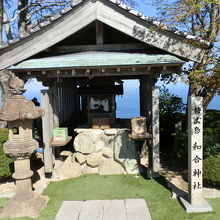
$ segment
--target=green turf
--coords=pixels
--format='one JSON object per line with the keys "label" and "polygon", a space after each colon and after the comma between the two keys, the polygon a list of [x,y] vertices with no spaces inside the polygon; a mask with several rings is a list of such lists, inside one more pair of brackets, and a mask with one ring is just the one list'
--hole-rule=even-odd
{"label": "green turf", "polygon": [[42,211],[41,216],[37,219],[42,220],[54,220],[55,216],[64,200],[79,200],[102,199],[114,199],[137,198],[144,198],[148,205],[153,220],[183,220],[187,219],[200,220],[220,220],[220,199],[208,199],[208,201],[213,208],[213,212],[202,214],[187,214],[177,200],[170,197],[170,193],[166,187],[166,184],[163,178],[147,180],[142,177],[137,178],[132,175],[112,175],[108,176],[90,175],[85,175],[78,178],[56,182],[51,182],[43,194],[50,198],[46,208]]}

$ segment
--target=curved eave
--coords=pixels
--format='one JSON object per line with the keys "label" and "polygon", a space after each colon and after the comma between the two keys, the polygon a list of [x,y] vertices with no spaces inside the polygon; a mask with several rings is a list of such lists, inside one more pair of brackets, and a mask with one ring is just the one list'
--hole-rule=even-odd
{"label": "curved eave", "polygon": [[109,67],[137,66],[156,65],[169,65],[167,64],[176,65],[181,65],[185,62],[174,56],[166,54],[155,54],[133,53],[109,52],[90,51],[90,52],[79,53],[50,57],[34,59],[29,59],[9,68],[11,70],[15,70],[19,71],[26,70],[38,70],[61,69],[86,68]]}

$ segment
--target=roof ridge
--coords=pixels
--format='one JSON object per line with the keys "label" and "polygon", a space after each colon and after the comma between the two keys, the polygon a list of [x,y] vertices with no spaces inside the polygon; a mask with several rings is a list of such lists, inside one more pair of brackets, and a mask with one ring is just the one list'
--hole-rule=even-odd
{"label": "roof ridge", "polygon": [[[176,35],[184,38],[190,40],[201,43],[205,46],[210,46],[210,43],[206,41],[200,37],[193,35],[192,35],[187,32],[179,31],[177,28],[168,26],[168,25],[151,17],[146,16],[141,12],[134,10],[131,6],[124,4],[119,0],[106,0],[127,11],[129,13],[134,15],[156,27],[157,27],[164,31],[168,31],[171,32]],[[16,38],[8,40],[7,43],[0,44],[0,50],[1,50],[27,37],[43,28],[56,20],[61,17],[65,14],[84,2],[86,1],[84,0],[83,0],[77,3],[71,3],[71,5],[59,11],[59,14],[56,14],[51,17],[46,21],[43,21],[33,28],[29,29],[25,34],[18,34]]]}

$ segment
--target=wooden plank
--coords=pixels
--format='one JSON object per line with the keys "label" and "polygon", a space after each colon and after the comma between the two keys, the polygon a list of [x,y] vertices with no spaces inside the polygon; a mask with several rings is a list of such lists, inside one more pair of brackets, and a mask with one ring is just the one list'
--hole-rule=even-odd
{"label": "wooden plank", "polygon": [[129,44],[112,44],[94,45],[85,45],[67,46],[59,46],[53,47],[53,50],[58,51],[66,52],[71,51],[82,51],[80,52],[87,51],[92,51],[96,50],[101,51],[119,51],[123,50],[142,49],[144,50],[149,49],[149,46],[143,43],[133,43]]}
{"label": "wooden plank", "polygon": [[52,140],[50,144],[52,148],[53,147],[58,147],[65,146],[67,143],[68,145],[68,143],[72,138],[72,136],[68,136],[65,140]]}
{"label": "wooden plank", "polygon": [[144,199],[125,199],[125,203],[127,216],[127,220],[151,220],[151,217],[148,208]]}
{"label": "wooden plank", "polygon": [[102,22],[110,26],[115,29],[124,33],[134,38],[146,43],[150,45],[164,50],[173,54],[181,57],[187,60],[191,60],[195,61],[200,62],[205,52],[205,49],[200,48],[186,42],[185,38],[176,35],[171,32],[160,30],[156,28],[152,30],[152,25],[145,21],[127,12],[108,1],[97,1],[97,19]]}
{"label": "wooden plank", "polygon": [[79,215],[81,206],[83,202],[84,201],[64,201],[55,218],[55,220],[77,220]]}
{"label": "wooden plank", "polygon": [[[103,214],[103,220],[111,220],[115,219],[120,220],[126,220],[126,212],[124,200],[104,200],[103,203],[104,207]],[[139,218],[135,219],[137,220]]]}
{"label": "wooden plank", "polygon": [[77,220],[103,220],[102,215],[103,217],[102,209],[103,211],[102,201],[100,200],[87,200],[89,201],[84,201],[82,205],[81,204],[81,209],[80,214]]}
{"label": "wooden plank", "polygon": [[52,136],[52,126],[53,124],[51,120],[51,107],[49,99],[49,94],[48,96],[49,91],[47,90],[41,90],[41,103],[42,107],[45,111],[45,113],[43,117],[42,118],[42,127],[43,133],[44,151],[44,165],[45,173],[51,173],[53,168],[53,156],[52,149],[50,146],[50,144]]}

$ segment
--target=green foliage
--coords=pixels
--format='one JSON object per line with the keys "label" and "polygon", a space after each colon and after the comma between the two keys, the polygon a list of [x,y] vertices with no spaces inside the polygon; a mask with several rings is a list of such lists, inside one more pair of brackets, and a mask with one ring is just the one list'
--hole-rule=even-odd
{"label": "green foliage", "polygon": [[[177,156],[181,158],[187,162],[187,155],[188,137],[185,125],[186,123],[186,116],[182,113],[185,109],[184,105],[181,98],[170,93],[168,89],[167,90],[164,85],[160,91],[160,113],[161,143],[161,149],[162,153],[166,153],[170,154],[172,152],[172,148],[174,143],[174,136],[171,134],[175,134],[175,124],[180,121],[182,121],[183,129],[178,135],[177,144],[178,148],[177,152]],[[204,133],[203,138],[204,142],[203,147],[204,145],[203,155],[205,159],[212,156],[216,156],[220,151],[220,111],[216,110],[207,110],[204,119]]]}
{"label": "green foliage", "polygon": [[3,128],[1,129],[0,130],[0,143],[1,145],[6,141],[8,140],[8,129]]}
{"label": "green foliage", "polygon": [[220,154],[220,111],[216,110],[207,110],[204,119],[204,158],[205,158],[217,155],[219,152]]}
{"label": "green foliage", "polygon": [[[220,24],[220,18],[219,14],[220,2],[219,0],[171,0],[153,0],[158,6],[158,15],[160,16],[160,20],[171,26],[175,26],[182,30],[187,32],[195,36],[190,39],[185,39],[185,43],[187,43],[195,46],[202,47],[206,44],[206,50],[200,62],[195,62],[191,65],[187,66],[186,65],[187,71],[183,71],[187,74],[190,86],[189,89],[189,95],[198,95],[204,97],[203,105],[205,110],[212,99],[214,95],[220,91],[220,79],[219,75],[220,69],[220,55],[219,50]],[[201,38],[205,41],[198,41],[198,38]]]}
{"label": "green foliage", "polygon": [[[203,143],[203,155],[204,159],[209,157],[213,157],[219,154],[220,152],[220,111],[216,110],[207,110],[204,118],[204,122]],[[183,159],[187,160],[187,157],[188,135],[185,129],[179,134],[178,139],[178,156],[182,158]]]}
{"label": "green foliage", "polygon": [[179,133],[177,139],[177,147],[178,145],[177,153],[177,157],[184,161],[185,162],[187,162],[188,158],[188,134],[185,132],[183,131]]}
{"label": "green foliage", "polygon": [[183,113],[182,113],[185,109],[182,98],[181,98],[170,93],[168,89],[164,86],[160,89],[159,108],[160,106],[160,137],[161,141],[160,142],[160,146],[162,153],[166,153],[170,154],[172,150],[173,145],[174,141],[174,137],[173,135],[175,132],[175,124],[180,121],[185,121],[185,117]]}
{"label": "green foliage", "polygon": [[159,101],[160,113],[161,115],[165,115],[169,114],[169,115],[173,114],[177,114],[182,113],[185,109],[185,104],[184,106],[182,98],[179,97],[170,93],[168,89],[163,85],[160,89],[160,96]]}
{"label": "green foliage", "polygon": [[6,178],[7,177],[11,175],[10,165],[13,161],[12,159],[8,158],[5,154],[3,150],[2,144],[6,141],[7,141],[8,137],[8,129],[0,129],[0,179]]}
{"label": "green foliage", "polygon": [[216,186],[220,186],[220,155],[219,155],[215,157],[210,157],[204,160],[203,163],[203,172],[204,172],[203,176],[204,182],[210,184],[208,185]]}

